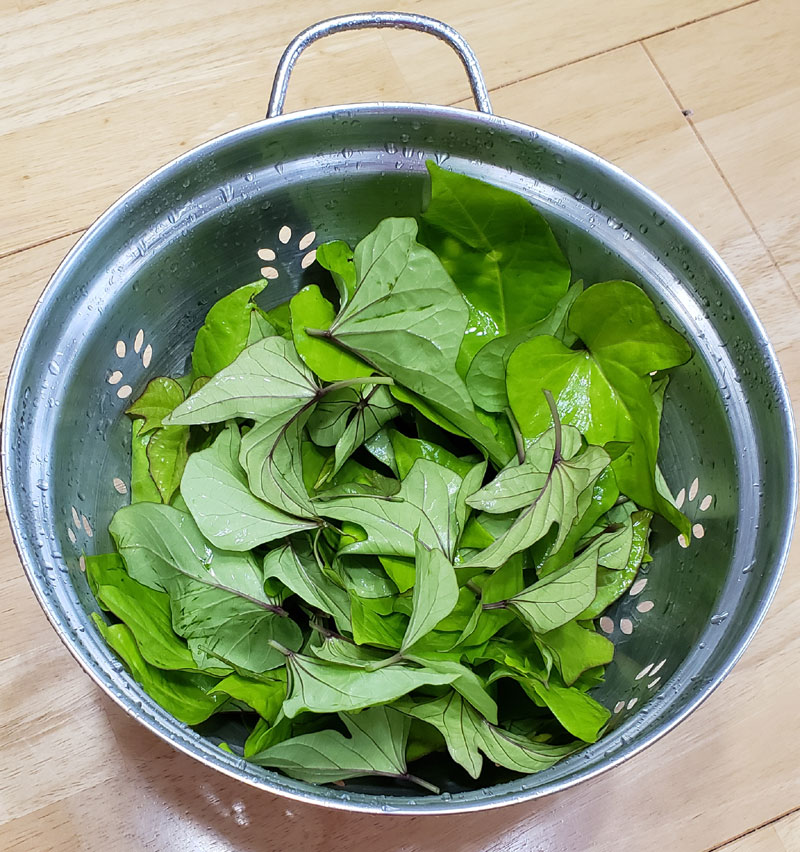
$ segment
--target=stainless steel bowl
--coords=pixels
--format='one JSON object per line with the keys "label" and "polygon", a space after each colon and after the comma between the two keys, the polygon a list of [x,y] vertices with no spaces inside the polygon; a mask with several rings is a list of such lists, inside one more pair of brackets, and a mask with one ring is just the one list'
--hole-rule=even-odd
{"label": "stainless steel bowl", "polygon": [[[724,678],[748,644],[775,592],[788,549],[796,507],[796,452],[789,399],[774,354],[742,289],[710,246],[668,205],[611,164],[553,135],[491,114],[484,84],[469,48],[451,28],[417,15],[356,15],[315,26],[290,44],[277,73],[268,119],[226,134],[176,159],[127,193],[92,226],[53,275],[23,335],[9,378],[2,435],[2,468],[7,509],[22,563],[40,603],[67,647],[95,681],[124,709],[165,740],[214,768],[275,794],[349,810],[419,813],[478,810],[542,796],[592,777],[642,750],[685,718]],[[123,413],[126,395],[138,394],[151,376],[183,371],[193,336],[209,306],[224,293],[263,274],[274,279],[266,292],[275,304],[320,275],[308,252],[327,238],[358,239],[385,216],[417,214],[424,202],[427,158],[521,194],[547,216],[577,276],[592,281],[622,276],[639,282],[694,346],[694,359],[676,373],[666,400],[660,459],[669,484],[696,525],[696,537],[686,549],[665,524],[654,531],[654,560],[601,625],[616,643],[616,659],[596,697],[613,711],[613,731],[601,741],[541,774],[519,778],[499,776],[482,789],[459,788],[444,778],[446,793],[425,798],[369,782],[351,782],[341,789],[311,786],[246,763],[216,747],[216,736],[234,740],[241,732],[207,725],[201,734],[177,722],[145,695],[104,644],[88,618],[95,605],[80,566],[81,553],[109,550],[107,526],[113,512],[127,501],[129,433]],[[469,74],[479,113],[427,105],[381,104],[336,107],[280,116],[290,68],[305,44],[328,32],[365,25],[410,27],[431,32],[456,48]]]}

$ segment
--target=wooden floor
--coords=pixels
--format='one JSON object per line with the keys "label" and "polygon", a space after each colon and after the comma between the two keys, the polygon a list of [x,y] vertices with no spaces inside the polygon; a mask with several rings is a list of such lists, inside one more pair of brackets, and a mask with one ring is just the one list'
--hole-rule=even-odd
{"label": "wooden floor", "polygon": [[[34,602],[4,525],[0,561],[0,850],[158,852],[428,850],[579,852],[697,852],[725,847],[726,852],[799,852],[800,844],[800,551],[796,546],[777,599],[747,654],[721,688],[681,727],[642,755],[595,781],[535,804],[471,816],[406,819],[353,816],[287,803],[210,773],[149,735],[101,694],[61,645]],[[796,404],[800,395],[800,0],[564,0],[548,3],[529,0],[405,0],[404,8],[443,18],[465,35],[481,59],[497,113],[554,131],[609,158],[664,196],[708,237],[738,275],[779,353]],[[262,118],[271,74],[283,45],[300,29],[318,18],[359,9],[355,4],[320,0],[314,4],[271,0],[0,0],[0,381],[4,384],[15,344],[38,295],[61,258],[98,213],[135,182],[181,152],[228,129]],[[360,100],[410,100],[463,104],[467,89],[457,62],[444,46],[416,34],[387,31],[343,35],[313,47],[303,58],[291,86],[287,108]]]}

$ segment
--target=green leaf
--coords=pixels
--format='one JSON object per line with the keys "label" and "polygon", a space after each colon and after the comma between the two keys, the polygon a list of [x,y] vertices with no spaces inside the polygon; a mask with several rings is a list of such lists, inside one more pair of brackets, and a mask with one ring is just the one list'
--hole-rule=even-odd
{"label": "green leaf", "polygon": [[290,312],[289,301],[282,303],[271,309],[265,312],[265,316],[278,335],[291,342],[292,338]]}
{"label": "green leaf", "polygon": [[396,594],[397,589],[376,557],[361,557],[349,554],[337,554],[333,563],[333,569],[337,574],[339,581],[346,590],[366,599],[385,598]]}
{"label": "green leaf", "polygon": [[432,197],[422,219],[425,227],[423,241],[434,250],[485,326],[493,329],[495,336],[527,328],[548,315],[566,292],[570,279],[570,268],[546,221],[530,203],[519,195],[467,176],[446,171],[429,161],[427,165],[431,176]]}
{"label": "green leaf", "polygon": [[323,633],[321,642],[317,645],[310,645],[314,655],[320,659],[339,664],[360,668],[369,668],[387,658],[387,653],[364,645],[360,645],[349,639]]}
{"label": "green leaf", "polygon": [[407,628],[408,620],[405,616],[398,613],[381,613],[375,599],[364,599],[351,592],[350,598],[353,639],[359,645],[369,645],[396,650],[400,648]]}
{"label": "green leaf", "polygon": [[400,479],[405,479],[417,459],[427,459],[451,470],[462,478],[474,467],[474,460],[466,458],[462,459],[447,450],[432,442],[408,437],[394,429],[390,429],[388,433],[392,446],[395,464]]}
{"label": "green leaf", "polygon": [[322,294],[317,285],[309,285],[300,290],[291,300],[290,304],[292,335],[297,352],[309,368],[318,376],[325,381],[333,382],[353,378],[368,376],[372,369],[361,360],[327,340],[317,336],[309,336],[306,332],[307,328],[322,330],[328,330],[336,315],[333,306]]}
{"label": "green leaf", "polygon": [[498,720],[498,705],[488,692],[482,679],[471,669],[456,661],[439,658],[432,653],[425,656],[412,653],[404,655],[406,659],[441,673],[452,673],[457,675],[451,686],[482,715],[495,725]]}
{"label": "green leaf", "polygon": [[[554,552],[548,552],[542,563],[537,565],[537,573],[541,578],[561,567],[572,559],[580,541],[588,534],[603,515],[613,507],[619,496],[619,491],[613,471],[609,466],[598,478],[592,488],[591,497],[587,502],[585,511],[581,510],[580,516],[570,530],[561,548]],[[580,502],[587,500],[588,495],[584,492]]]}
{"label": "green leaf", "polygon": [[480,349],[470,363],[465,379],[469,391],[474,403],[486,411],[497,412],[504,412],[509,405],[506,383],[506,374],[508,361],[512,353],[517,346],[537,335],[544,334],[553,336],[569,346],[574,342],[574,336],[566,328],[567,315],[572,305],[583,289],[582,281],[572,284],[566,294],[555,306],[548,316],[528,328],[523,328],[491,340]]}
{"label": "green leaf", "polygon": [[[556,446],[556,429],[549,429],[529,445],[523,462],[512,461],[488,484],[468,497],[468,501],[471,506],[493,514],[504,514],[529,506],[540,494],[550,478]],[[561,427],[560,460],[567,461],[573,459],[581,448],[581,435],[573,426]]]}
{"label": "green leaf", "polygon": [[246,472],[249,486],[254,495],[286,513],[306,518],[317,518],[317,512],[306,488],[303,475],[303,430],[311,410],[307,408],[294,414],[288,421],[271,419],[252,428],[242,439],[239,461]]}
{"label": "green leaf", "polygon": [[426,685],[442,685],[450,683],[457,677],[453,674],[442,674],[424,669],[395,664],[371,671],[319,660],[295,653],[287,657],[287,668],[289,672],[289,692],[283,708],[284,713],[291,718],[304,711],[323,713],[358,710],[374,705],[388,703],[413,690]]}
{"label": "green leaf", "polygon": [[408,558],[388,556],[380,556],[380,561],[385,571],[397,587],[400,593],[406,592],[414,585],[416,578],[416,568],[413,560]]}
{"label": "green leaf", "polygon": [[508,604],[535,633],[546,633],[559,627],[579,615],[594,598],[596,587],[597,554],[582,554],[566,566],[542,579],[510,598]]}
{"label": "green leaf", "polygon": [[169,595],[149,588],[133,580],[124,569],[121,558],[117,553],[98,556],[85,556],[87,577],[97,600],[104,609],[111,612],[127,625],[134,637],[142,656],[150,665],[163,669],[197,670],[197,666],[191,653],[185,642],[175,634],[172,626]]}
{"label": "green leaf", "polygon": [[330,271],[340,298],[340,308],[344,307],[354,295],[357,285],[356,272],[353,251],[348,244],[342,241],[330,241],[319,246],[316,252],[316,260],[324,268]]}
{"label": "green leaf", "polygon": [[126,411],[129,416],[143,419],[139,434],[144,435],[162,426],[162,420],[184,401],[184,391],[174,379],[163,377],[157,377],[150,381],[142,394]]}
{"label": "green leaf", "polygon": [[162,503],[161,495],[150,473],[150,465],[147,450],[151,435],[141,435],[141,431],[144,421],[140,419],[134,419],[131,424],[131,503],[147,502]]}
{"label": "green leaf", "polygon": [[542,391],[548,388],[554,396],[562,424],[575,426],[589,443],[600,446],[608,441],[632,441],[635,436],[635,426],[621,396],[588,350],[570,350],[552,336],[540,335],[515,348],[508,362],[507,385],[510,403],[523,434],[528,438],[536,438],[551,424],[551,412]]}
{"label": "green leaf", "polygon": [[693,353],[682,336],[660,318],[653,303],[641,288],[631,282],[617,280],[596,284],[588,288],[578,297],[569,314],[569,327],[586,345],[600,363],[613,361],[627,368],[639,376],[646,376],[651,372],[675,367],[688,361]]}
{"label": "green leaf", "polygon": [[267,722],[274,722],[279,713],[286,694],[286,680],[285,671],[279,669],[274,672],[274,677],[256,680],[234,673],[229,675],[220,681],[210,690],[211,694],[223,694],[242,702],[252,708]]}
{"label": "green leaf", "polygon": [[328,783],[377,773],[384,776],[407,777],[406,752],[410,722],[407,717],[390,708],[381,707],[363,711],[357,715],[339,714],[349,733],[349,738],[334,730],[324,730],[292,738],[250,757],[253,763],[279,769],[292,777],[312,783]]}
{"label": "green leaf", "polygon": [[244,757],[249,760],[254,755],[268,748],[291,737],[292,722],[280,713],[274,724],[269,723],[263,719],[259,719],[244,745]]}
{"label": "green leaf", "polygon": [[218,549],[205,540],[191,517],[171,507],[149,503],[139,503],[119,510],[113,518],[109,529],[131,577],[147,587],[169,593],[174,630],[188,640],[198,640],[207,654],[217,655],[229,663],[256,672],[278,667],[283,661],[280,654],[268,641],[273,638],[290,648],[298,648],[303,637],[293,620],[279,614],[275,603],[265,594],[263,573],[251,556]]}
{"label": "green leaf", "polygon": [[[269,321],[265,313],[259,309],[251,311],[250,320],[250,325],[245,347],[249,346],[265,338],[273,336],[277,334],[276,330]],[[211,377],[203,376],[199,378],[206,379],[203,384]],[[193,387],[192,392],[198,388]]]}
{"label": "green leaf", "polygon": [[480,587],[481,595],[470,620],[464,628],[459,640],[459,644],[480,645],[490,639],[515,618],[510,610],[502,608],[492,609],[484,609],[484,604],[493,604],[510,599],[524,588],[522,555],[516,554],[496,571],[476,577],[473,582]]}
{"label": "green leaf", "polygon": [[277,578],[307,603],[333,616],[339,624],[350,625],[350,607],[348,593],[326,576],[317,563],[309,546],[298,541],[293,544],[287,544],[268,553],[264,560],[264,576]]}
{"label": "green leaf", "polygon": [[429,548],[438,548],[451,557],[458,537],[456,499],[462,479],[456,474],[443,466],[426,459],[420,459],[415,462],[396,495],[384,498],[370,494],[353,494],[315,501],[316,510],[323,516],[357,523],[367,532],[368,538],[345,546],[341,552],[413,557],[416,553],[415,536]]}
{"label": "green leaf", "polygon": [[400,414],[387,387],[379,384],[354,386],[327,393],[317,405],[308,423],[309,432],[314,442],[323,446],[335,445],[334,463],[320,484],[331,478],[339,471],[355,450],[376,433],[388,422]]}
{"label": "green leaf", "polygon": [[192,355],[192,368],[195,376],[213,376],[233,362],[246,347],[251,329],[251,316],[260,311],[253,299],[263,290],[267,282],[262,280],[239,288],[215,303],[207,313],[204,324],[198,331]]}
{"label": "green leaf", "polygon": [[394,706],[403,713],[430,724],[438,730],[444,738],[451,758],[468,772],[472,778],[477,779],[482,769],[483,759],[478,747],[475,715],[470,706],[457,691],[452,691],[443,697],[415,700],[409,697],[397,701]]}
{"label": "green leaf", "polygon": [[169,503],[180,484],[184,469],[188,459],[188,450],[189,428],[184,426],[167,426],[156,430],[151,436],[147,448],[150,474],[164,503]]}
{"label": "green leaf", "polygon": [[607,638],[600,635],[592,629],[586,629],[573,620],[553,630],[535,637],[537,644],[552,657],[566,686],[572,686],[582,673],[590,669],[610,663],[614,654],[614,646]]}
{"label": "green leaf", "polygon": [[407,629],[401,645],[401,652],[411,647],[426,634],[435,627],[437,623],[451,612],[458,599],[458,586],[453,565],[440,549],[430,549],[418,541],[416,545],[416,580],[413,590],[413,607]]}
{"label": "green leaf", "polygon": [[124,662],[136,682],[163,708],[178,720],[190,725],[195,725],[205,720],[224,704],[226,697],[208,694],[207,691],[217,680],[204,675],[179,671],[164,671],[148,664],[141,654],[130,629],[124,624],[107,625],[97,613],[92,613],[92,620],[106,642]]}
{"label": "green leaf", "polygon": [[688,534],[688,521],[658,491],[655,485],[655,471],[659,441],[659,414],[649,391],[648,382],[617,361],[600,360],[587,350],[570,350],[554,338],[539,336],[515,348],[508,362],[507,387],[511,406],[524,435],[534,437],[545,429],[550,419],[550,411],[541,391],[548,388],[553,394],[562,423],[575,425],[590,444],[601,445],[611,441],[629,443],[629,449],[611,464],[620,490],[639,504],[660,513],[681,531]]}
{"label": "green leaf", "polygon": [[242,351],[234,361],[214,375],[209,382],[183,402],[167,419],[168,425],[189,425],[219,422],[238,417],[253,419],[260,423],[284,423],[314,402],[320,391],[314,376],[299,358],[292,343],[280,337],[270,337],[257,342]]}
{"label": "green leaf", "polygon": [[628,590],[634,581],[647,550],[647,544],[652,516],[651,512],[644,510],[631,515],[630,522],[632,535],[630,549],[623,565],[608,568],[598,567],[597,588],[594,600],[578,617],[582,620],[595,618]]}
{"label": "green leaf", "polygon": [[468,319],[468,307],[434,253],[416,243],[417,223],[412,219],[385,219],[357,245],[354,256],[358,286],[352,298],[323,335],[361,358],[419,396],[456,426],[468,433],[495,458],[505,460],[504,452],[489,429],[478,420],[464,382],[455,370],[455,363]]}
{"label": "green leaf", "polygon": [[472,778],[479,778],[482,766],[482,759],[479,750],[495,763],[520,772],[531,773],[547,769],[561,759],[577,750],[575,744],[556,746],[531,740],[526,737],[512,733],[492,724],[481,716],[456,691],[442,697],[415,702],[410,697],[394,703],[398,710],[427,722],[437,728],[444,737],[451,757],[468,771]]}
{"label": "green leaf", "polygon": [[236,551],[247,551],[257,546],[301,531],[317,529],[318,522],[298,519],[256,498],[250,491],[245,473],[238,461],[241,442],[238,428],[235,423],[229,423],[210,448],[190,455],[181,482],[181,491],[190,512],[204,536],[219,547]]}
{"label": "green leaf", "polygon": [[588,743],[596,742],[610,717],[610,712],[590,696],[576,688],[562,686],[551,680],[547,685],[533,678],[526,678],[521,682],[526,692],[537,697],[544,705],[548,707],[559,722],[570,734]]}
{"label": "green leaf", "polygon": [[[496,568],[503,564],[512,554],[526,549],[547,534],[553,524],[558,524],[558,532],[553,546],[556,550],[562,545],[573,524],[587,508],[586,503],[591,500],[593,484],[609,463],[609,457],[600,447],[590,446],[584,451],[568,460],[554,456],[550,469],[541,488],[528,507],[521,512],[517,519],[505,533],[488,547],[469,560],[468,565],[474,567]],[[529,478],[509,482],[505,490],[512,498],[517,490],[529,498],[531,494]],[[478,508],[486,508],[481,500],[472,496],[467,502]],[[499,495],[494,494],[492,498],[495,506]],[[585,495],[587,499],[581,501],[581,495]]]}

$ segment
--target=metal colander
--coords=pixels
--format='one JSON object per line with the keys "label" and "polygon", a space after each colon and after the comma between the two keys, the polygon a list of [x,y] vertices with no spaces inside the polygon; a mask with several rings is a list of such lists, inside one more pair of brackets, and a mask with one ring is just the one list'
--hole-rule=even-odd
{"label": "metal colander", "polygon": [[[419,16],[384,14],[350,16],[315,26],[291,43],[278,69],[267,119],[224,135],[180,157],[138,185],[98,219],[56,271],[26,328],[9,378],[3,427],[2,465],[7,509],[24,569],[51,623],[82,666],[115,701],[155,733],[210,766],[270,792],[340,808],[408,813],[474,810],[541,796],[600,773],[642,749],[681,721],[727,674],[753,635],[775,591],[786,556],[795,512],[796,460],[790,404],[773,351],[741,288],[709,245],[667,205],[617,168],[562,139],[491,114],[486,90],[474,57],[459,35],[445,25]],[[98,609],[82,572],[82,553],[102,553],[112,546],[106,529],[114,512],[128,501],[130,431],[123,409],[154,375],[184,373],[194,335],[209,307],[226,292],[262,276],[270,280],[264,308],[280,302],[322,274],[314,262],[314,246],[330,238],[359,239],[384,217],[416,215],[423,207],[428,159],[525,196],[546,216],[572,265],[575,277],[591,282],[619,277],[636,281],[651,295],[663,315],[692,342],[694,358],[674,374],[664,408],[660,462],[677,502],[695,526],[692,542],[680,541],[665,523],[653,529],[653,562],[643,566],[635,585],[598,624],[617,646],[606,682],[592,694],[613,712],[609,736],[544,772],[523,778],[497,774],[486,787],[469,788],[440,777],[446,793],[430,797],[364,780],[330,788],[312,786],[246,763],[216,746],[220,736],[235,744],[245,733],[214,717],[199,733],[177,722],[143,693],[100,638],[88,615]],[[479,112],[408,103],[343,106],[280,116],[290,69],[304,46],[327,32],[367,25],[408,27],[432,33],[455,47],[466,66]]]}

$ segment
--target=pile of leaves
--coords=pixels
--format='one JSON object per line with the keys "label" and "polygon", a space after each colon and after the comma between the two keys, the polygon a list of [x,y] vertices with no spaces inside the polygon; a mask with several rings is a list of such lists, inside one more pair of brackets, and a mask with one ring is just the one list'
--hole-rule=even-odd
{"label": "pile of leaves", "polygon": [[321,245],[316,259],[330,273],[330,300],[318,286],[305,287],[286,304],[265,313],[254,301],[267,282],[240,287],[214,305],[197,335],[188,376],[155,378],[132,406],[132,503],[116,512],[109,529],[117,552],[85,559],[91,588],[108,619],[94,614],[96,626],[142,687],[175,718],[195,726],[217,713],[234,713],[251,727],[244,746],[223,744],[248,760],[309,782],[326,783],[367,775],[400,778],[436,792],[430,781],[411,774],[408,763],[438,750],[478,780],[485,760],[521,773],[538,772],[603,735],[610,713],[590,695],[613,656],[613,645],[594,629],[594,620],[630,586],[647,554],[651,518],[657,512],[688,535],[686,519],[674,508],[656,463],[666,371],[691,357],[686,342],[661,319],[645,293],[631,282],[571,283],[571,270],[546,222],[523,198],[430,164],[433,197],[422,219],[386,218],[352,250],[343,241]]}

